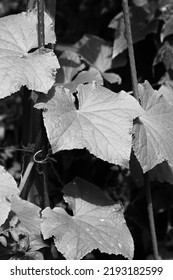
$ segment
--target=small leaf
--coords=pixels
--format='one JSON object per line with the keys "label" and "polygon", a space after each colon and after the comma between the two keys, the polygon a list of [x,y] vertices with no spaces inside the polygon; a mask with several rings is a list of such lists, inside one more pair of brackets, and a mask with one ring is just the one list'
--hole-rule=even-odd
{"label": "small leaf", "polygon": [[121,77],[118,75],[114,73],[104,73],[106,72],[102,73],[103,78],[112,84],[115,83],[121,84]]}
{"label": "small leaf", "polygon": [[88,71],[83,71],[79,73],[75,79],[71,82],[66,84],[65,87],[66,89],[67,87],[70,91],[70,93],[72,93],[76,91],[78,86],[81,84],[87,83],[91,83],[95,80],[98,85],[103,85],[103,79],[100,72],[94,68],[92,67],[90,67]]}
{"label": "small leaf", "polygon": [[19,237],[18,233],[15,229],[11,229],[10,232],[11,235],[14,241],[18,242],[19,241]]}
{"label": "small leaf", "polygon": [[1,235],[0,238],[0,242],[5,248],[7,245],[7,241],[5,237]]}
{"label": "small leaf", "polygon": [[43,254],[41,252],[37,251],[29,252],[31,251],[25,253],[25,258],[22,259],[28,260],[26,259],[31,260],[44,260]]}
{"label": "small leaf", "polygon": [[74,47],[79,55],[81,55],[83,59],[87,61],[90,65],[95,67],[96,68],[101,72],[105,72],[105,71],[110,69],[111,68],[112,60],[112,48],[111,44],[100,38],[96,36],[92,35],[84,35],[81,40],[74,45]]}
{"label": "small leaf", "polygon": [[28,229],[30,233],[37,234],[41,233],[40,232],[40,221],[41,223],[40,214],[41,208],[40,208],[34,204],[28,201],[23,200],[19,197],[18,196],[14,196],[12,199],[12,202],[11,209],[18,217],[21,223]]}
{"label": "small leaf", "polygon": [[104,195],[98,187],[82,179],[78,178],[64,187],[64,192],[66,193],[65,200],[69,205],[73,212],[73,216],[68,215],[64,209],[57,207],[52,210],[49,208],[44,209],[42,212],[43,221],[41,226],[43,235],[45,239],[54,236],[55,238],[55,244],[58,250],[68,259],[81,259],[89,252],[97,248],[102,252],[110,254],[121,254],[129,259],[133,258],[134,247],[133,240],[124,220],[122,206],[119,204],[115,204]]}
{"label": "small leaf", "polygon": [[56,81],[56,83],[60,84],[65,85],[71,82],[73,78],[77,75],[77,73],[83,69],[84,69],[85,65],[81,63],[81,59],[80,59],[79,55],[72,51],[68,50],[66,51],[64,51],[59,58],[59,63],[60,61],[61,68],[57,70]]}
{"label": "small leaf", "polygon": [[74,102],[74,98],[67,89],[57,87],[51,91],[51,99],[41,97],[41,100],[34,106],[38,109],[44,109],[44,122],[49,140],[51,144],[53,153],[55,153],[61,150],[79,149],[86,148],[93,154],[98,157],[109,162],[127,167],[130,156],[132,136],[131,133],[133,123],[133,119],[141,114],[142,109],[136,100],[126,92],[115,93],[101,86],[92,83],[87,85],[80,85],[78,88],[78,95],[79,107],[77,111]]}
{"label": "small leaf", "polygon": [[0,219],[0,226],[4,223],[8,216],[9,212],[11,208],[11,204],[10,200],[13,195],[18,193],[19,191],[17,187],[17,184],[13,177],[7,172],[5,170],[2,165],[1,167],[0,165],[0,214],[1,212]]}
{"label": "small leaf", "polygon": [[19,220],[17,215],[14,215],[10,221],[9,223],[10,227],[15,227],[17,224]]}
{"label": "small leaf", "polygon": [[[29,89],[42,92],[47,93],[54,83],[56,68],[59,68],[58,60],[52,50],[48,49],[43,49],[40,52],[37,50],[33,52],[29,53],[31,50],[38,47],[37,17],[37,10],[33,10],[28,12],[4,17],[0,19],[0,46],[1,50],[0,55],[0,98],[3,98],[19,90],[22,86],[26,85]],[[51,18],[45,13],[45,42],[46,44],[55,42],[55,35]]]}
{"label": "small leaf", "polygon": [[140,117],[135,120],[134,131],[135,135],[133,143],[133,147],[135,154],[137,158],[140,163],[144,173],[148,171],[158,164],[166,160],[171,166],[173,163],[173,146],[172,142],[173,136],[173,110],[171,105],[166,100],[163,95],[162,90],[160,91],[153,90],[149,83],[147,81],[143,84],[139,84],[139,93],[141,101],[141,105],[145,111]]}

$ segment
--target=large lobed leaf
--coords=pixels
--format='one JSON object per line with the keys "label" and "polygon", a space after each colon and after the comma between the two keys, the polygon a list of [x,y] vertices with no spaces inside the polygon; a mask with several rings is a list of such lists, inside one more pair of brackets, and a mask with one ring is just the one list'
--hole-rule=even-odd
{"label": "large lobed leaf", "polygon": [[[58,60],[52,50],[44,48],[40,53],[38,50],[29,53],[29,51],[38,47],[37,17],[37,11],[33,10],[25,13],[4,17],[0,19],[0,94],[0,98],[3,98],[19,90],[22,85],[26,85],[29,89],[47,93],[54,83],[56,68],[59,68]],[[46,44],[55,42],[55,35],[51,18],[45,13],[45,42]]]}
{"label": "large lobed leaf", "polygon": [[101,86],[92,83],[87,85],[79,85],[78,89],[78,100],[79,106],[78,111],[75,107],[75,100],[69,90],[64,88],[56,87],[54,91],[51,91],[51,98],[48,99],[46,96],[41,97],[40,101],[35,105],[36,108],[43,109],[44,122],[53,153],[55,153],[61,150],[79,149],[86,148],[93,154],[98,157],[109,162],[127,167],[130,156],[132,136],[131,133],[133,123],[133,119],[140,115],[143,111],[142,109],[136,100],[126,92],[115,93]]}
{"label": "large lobed leaf", "polygon": [[80,178],[77,178],[73,181],[65,186],[64,191],[66,195],[65,200],[69,205],[73,212],[73,216],[70,216],[64,209],[57,207],[52,210],[48,207],[42,211],[42,216],[43,220],[41,226],[43,235],[45,239],[54,236],[55,238],[55,244],[58,250],[68,259],[81,259],[89,252],[97,248],[102,252],[110,254],[121,254],[129,259],[133,258],[134,247],[133,240],[124,220],[123,211],[121,204],[115,204],[104,195],[98,187]]}
{"label": "large lobed leaf", "polygon": [[11,204],[10,200],[11,196],[18,193],[19,191],[17,187],[17,185],[14,179],[3,167],[4,166],[0,166],[0,226],[4,223],[8,216],[9,212],[11,208]]}
{"label": "large lobed leaf", "polygon": [[[148,82],[144,82],[146,83],[139,85],[139,93],[141,101],[141,105],[145,111],[140,117],[135,120],[134,131],[135,136],[134,138],[133,147],[135,154],[137,158],[140,163],[144,173],[148,171],[154,167],[158,164],[166,160],[172,167],[173,163],[173,108],[171,103],[172,99],[171,93],[166,89],[164,95],[164,88],[162,87],[157,91],[152,88]],[[170,102],[168,102],[168,97],[169,99]]]}

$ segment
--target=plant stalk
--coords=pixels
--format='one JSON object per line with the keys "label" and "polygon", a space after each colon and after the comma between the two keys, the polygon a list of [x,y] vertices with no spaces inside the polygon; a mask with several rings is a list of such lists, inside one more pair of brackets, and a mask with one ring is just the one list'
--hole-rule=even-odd
{"label": "plant stalk", "polygon": [[23,176],[19,185],[19,189],[20,193],[21,193],[29,176],[31,171],[34,164],[34,162],[32,158],[29,163],[30,164],[28,164]]}
{"label": "plant stalk", "polygon": [[129,59],[130,63],[131,73],[132,86],[134,97],[139,101],[138,87],[137,74],[135,62],[134,51],[132,37],[131,26],[130,22],[129,9],[128,4],[128,0],[122,0],[122,4],[124,17],[126,32],[126,36],[128,48]]}
{"label": "plant stalk", "polygon": [[[127,40],[128,50],[130,65],[131,72],[132,86],[134,97],[139,101],[138,87],[137,74],[135,62],[134,52],[132,36],[130,20],[128,2],[128,0],[122,0],[122,4],[124,17],[126,32],[126,36]],[[160,258],[158,251],[158,247],[156,233],[154,219],[153,208],[151,194],[150,183],[148,171],[144,176],[144,188],[146,189],[147,203],[148,214],[150,227],[151,237],[152,240],[153,254],[154,259],[159,260]]]}
{"label": "plant stalk", "polygon": [[159,255],[158,248],[156,233],[154,219],[153,208],[151,194],[150,182],[149,178],[149,174],[148,172],[144,174],[144,185],[146,189],[147,199],[147,207],[149,220],[152,243],[153,251],[153,256],[155,260],[159,260],[161,259]]}
{"label": "plant stalk", "polygon": [[39,49],[43,47],[44,47],[45,43],[45,39],[44,26],[44,0],[37,0],[38,17],[38,45]]}

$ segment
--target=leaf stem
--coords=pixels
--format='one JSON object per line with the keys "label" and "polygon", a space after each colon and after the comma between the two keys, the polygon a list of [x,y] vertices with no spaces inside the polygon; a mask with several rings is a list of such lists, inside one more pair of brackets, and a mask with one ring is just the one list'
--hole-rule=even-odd
{"label": "leaf stem", "polygon": [[128,0],[122,0],[122,4],[124,17],[126,32],[126,36],[128,48],[129,59],[130,63],[131,73],[132,87],[134,96],[139,102],[138,86],[137,75],[135,62],[134,51],[132,37],[131,26],[130,22],[129,9],[128,4]]}
{"label": "leaf stem", "polygon": [[158,247],[156,233],[154,219],[153,208],[151,194],[150,182],[149,178],[149,174],[148,172],[144,174],[144,185],[146,189],[147,199],[147,207],[149,220],[152,243],[153,251],[153,256],[155,260],[159,260],[161,259],[158,252]]}
{"label": "leaf stem", "polygon": [[45,43],[45,39],[44,26],[44,0],[37,0],[38,17],[38,45],[39,49],[43,47],[44,47]]}
{"label": "leaf stem", "polygon": [[33,158],[32,158],[27,166],[26,170],[25,171],[23,176],[19,185],[19,189],[20,193],[21,193],[29,176],[31,171],[34,164],[34,162]]}

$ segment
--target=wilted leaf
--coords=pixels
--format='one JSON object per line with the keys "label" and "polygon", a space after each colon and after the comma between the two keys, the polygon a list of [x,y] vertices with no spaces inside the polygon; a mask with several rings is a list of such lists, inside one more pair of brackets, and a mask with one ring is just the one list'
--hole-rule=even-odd
{"label": "wilted leaf", "polygon": [[152,89],[152,88],[148,82],[144,82],[146,83],[139,85],[139,93],[141,101],[141,105],[145,111],[140,117],[135,120],[134,131],[135,135],[134,139],[133,146],[134,151],[137,158],[140,163],[144,173],[148,171],[158,164],[166,160],[171,166],[173,163],[173,147],[172,143],[173,135],[173,107],[166,100],[161,92]]}
{"label": "wilted leaf", "polygon": [[19,191],[17,187],[17,184],[13,177],[7,172],[5,170],[2,165],[1,167],[0,165],[0,225],[2,225],[4,223],[8,216],[8,214],[11,208],[11,204],[10,200],[13,195],[18,193]]}
{"label": "wilted leaf", "polygon": [[131,146],[131,133],[133,121],[134,118],[140,115],[142,109],[136,100],[126,92],[114,93],[104,87],[94,84],[82,85],[78,86],[78,97],[79,109],[77,110],[74,103],[75,99],[67,89],[56,87],[55,92],[51,92],[52,96],[49,101],[44,95],[35,106],[38,109],[44,108],[44,122],[49,140],[51,144],[53,153],[55,153],[61,150],[80,149],[87,148],[91,153],[100,158],[109,162],[127,167],[130,156]]}
{"label": "wilted leaf", "polygon": [[12,198],[12,202],[11,209],[18,217],[20,221],[29,231],[30,232],[34,234],[39,234],[40,232],[40,221],[41,223],[40,214],[41,208],[40,208],[34,204],[28,201],[24,200],[17,196],[15,196]]}
{"label": "wilted leaf", "polygon": [[[37,50],[33,52],[28,52],[38,47],[37,17],[37,11],[34,10],[26,13],[24,12],[20,14],[4,17],[0,19],[0,46],[1,50],[0,55],[0,98],[3,98],[19,90],[22,85],[26,85],[29,89],[47,93],[54,83],[56,68],[59,68],[58,60],[52,50],[48,49],[44,49],[40,52]],[[45,12],[45,42],[46,44],[55,42],[55,33],[54,33],[51,19]]]}
{"label": "wilted leaf", "polygon": [[133,258],[134,247],[133,240],[124,220],[122,206],[119,204],[115,204],[104,195],[98,187],[82,179],[78,178],[64,187],[64,191],[66,195],[65,200],[69,205],[73,212],[73,216],[68,215],[64,209],[57,207],[52,210],[49,208],[44,209],[42,213],[43,220],[41,225],[43,236],[46,239],[54,235],[55,239],[55,244],[58,250],[68,259],[81,259],[89,252],[97,248],[102,252],[110,254],[121,254],[129,259]]}

